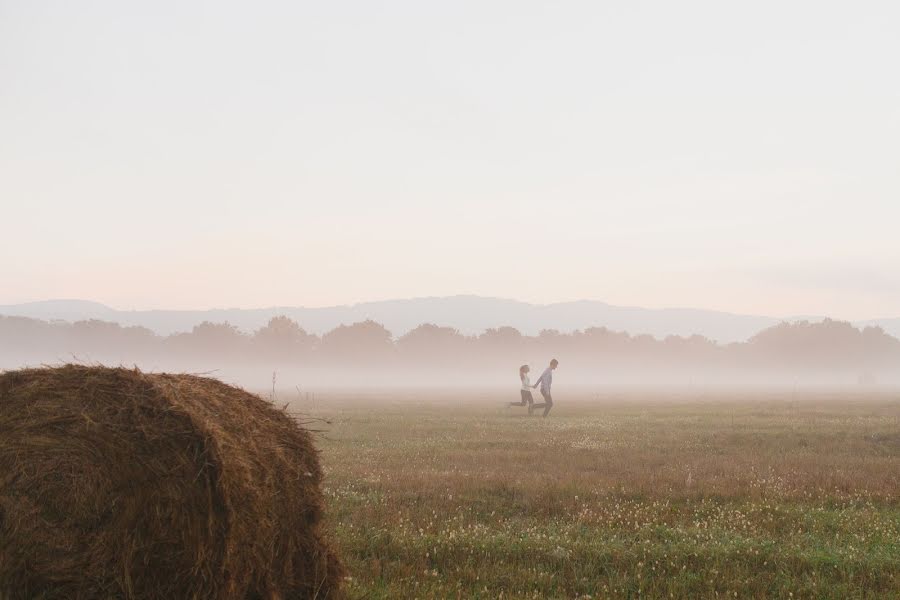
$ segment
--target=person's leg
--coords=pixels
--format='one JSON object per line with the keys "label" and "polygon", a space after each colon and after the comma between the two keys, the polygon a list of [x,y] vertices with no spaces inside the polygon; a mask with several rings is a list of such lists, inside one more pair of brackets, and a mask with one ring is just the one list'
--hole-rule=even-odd
{"label": "person's leg", "polygon": [[519,402],[510,402],[508,406],[525,406],[533,401],[530,393],[524,390],[520,390],[520,396],[521,398]]}
{"label": "person's leg", "polygon": [[547,393],[543,390],[541,390],[541,395],[543,396],[544,402],[542,403],[536,403],[529,405],[529,410],[530,414],[535,410],[542,408],[546,409],[545,411],[544,417],[549,410],[552,405],[552,401]]}

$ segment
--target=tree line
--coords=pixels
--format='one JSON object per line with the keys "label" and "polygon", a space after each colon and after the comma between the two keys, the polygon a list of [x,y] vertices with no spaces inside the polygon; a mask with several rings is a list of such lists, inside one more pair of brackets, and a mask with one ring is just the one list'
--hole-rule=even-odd
{"label": "tree line", "polygon": [[785,323],[766,329],[743,343],[721,344],[698,335],[688,337],[670,336],[663,339],[594,327],[568,333],[548,329],[530,337],[511,327],[490,328],[478,335],[465,335],[452,328],[426,323],[396,338],[382,325],[371,320],[338,327],[320,336],[309,333],[289,317],[277,316],[256,331],[246,333],[227,323],[201,322],[190,331],[161,337],[147,328],[94,320],[70,323],[0,316],[0,353],[5,367],[72,360],[144,365],[182,364],[196,366],[231,364],[356,367],[394,365],[398,366],[496,369],[535,359],[541,362],[555,356],[566,365],[589,368],[594,364],[631,369],[732,369],[801,370],[900,371],[900,341],[876,327],[858,329],[846,322],[834,321]]}

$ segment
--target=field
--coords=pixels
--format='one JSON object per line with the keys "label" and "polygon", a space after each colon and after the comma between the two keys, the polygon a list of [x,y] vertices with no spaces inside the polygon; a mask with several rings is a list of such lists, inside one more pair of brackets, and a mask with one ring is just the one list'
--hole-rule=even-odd
{"label": "field", "polygon": [[351,598],[900,598],[900,402],[897,395],[845,392],[792,394],[711,392],[663,396],[659,393],[559,394],[550,418],[526,417],[523,408],[503,408],[507,394],[468,391],[459,393],[319,394],[314,403],[299,400],[290,406],[317,429],[325,467],[329,525],[350,573],[347,584]]}

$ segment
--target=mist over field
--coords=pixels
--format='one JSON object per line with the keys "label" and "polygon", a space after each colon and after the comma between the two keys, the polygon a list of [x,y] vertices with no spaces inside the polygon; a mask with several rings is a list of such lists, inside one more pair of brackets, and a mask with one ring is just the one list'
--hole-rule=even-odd
{"label": "mist over field", "polygon": [[442,388],[507,387],[515,393],[518,367],[526,363],[538,374],[553,357],[563,363],[558,376],[562,389],[604,386],[823,386],[879,386],[900,384],[900,341],[877,327],[861,327],[833,320],[785,322],[763,329],[742,342],[720,343],[700,335],[656,337],[594,326],[565,333],[548,328],[529,336],[510,326],[493,327],[469,336],[454,328],[425,323],[397,336],[380,323],[369,320],[339,326],[318,336],[308,332],[295,321],[281,314],[256,330],[246,332],[228,323],[201,322],[186,332],[162,336],[142,327],[97,320],[69,322],[0,316],[0,367],[13,368],[71,361],[131,366],[154,371],[202,372],[255,389],[268,387],[274,374],[276,386],[290,388]]}

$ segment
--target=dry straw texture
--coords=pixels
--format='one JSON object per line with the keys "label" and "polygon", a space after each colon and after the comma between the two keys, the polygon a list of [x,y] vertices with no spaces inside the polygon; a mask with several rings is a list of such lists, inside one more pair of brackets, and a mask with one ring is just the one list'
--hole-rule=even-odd
{"label": "dry straw texture", "polygon": [[284,413],[256,396],[211,379],[185,375],[147,374],[134,370],[73,366],[26,370],[0,374],[0,599],[35,598],[167,598],[280,600],[337,597],[341,568],[319,531],[323,505],[320,487],[322,474],[310,434]]}

